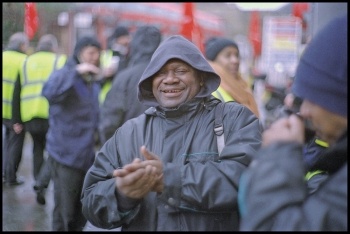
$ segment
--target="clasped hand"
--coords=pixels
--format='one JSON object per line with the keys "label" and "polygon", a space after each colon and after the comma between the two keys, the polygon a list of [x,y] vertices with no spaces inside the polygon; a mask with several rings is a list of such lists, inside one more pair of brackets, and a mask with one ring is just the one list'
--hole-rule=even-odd
{"label": "clasped hand", "polygon": [[141,146],[140,151],[142,155],[147,159],[143,161],[138,158],[134,159],[132,163],[125,165],[122,169],[118,169],[114,170],[113,175],[116,181],[116,186],[119,192],[130,198],[138,199],[142,198],[150,192],[156,192],[161,193],[164,187],[163,182],[163,167],[162,162],[158,156],[151,152],[147,150],[146,146]]}
{"label": "clasped hand", "polygon": [[293,114],[286,118],[284,118],[280,119],[275,122],[267,129],[263,132],[262,139],[262,146],[267,146],[273,143],[278,141],[289,142],[297,142],[301,144],[303,144],[305,140],[304,133],[305,131],[303,122],[297,115]]}

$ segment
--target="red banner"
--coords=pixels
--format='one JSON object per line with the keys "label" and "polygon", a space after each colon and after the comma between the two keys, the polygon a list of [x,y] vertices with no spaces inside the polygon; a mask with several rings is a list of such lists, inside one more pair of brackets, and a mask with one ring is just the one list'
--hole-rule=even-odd
{"label": "red banner", "polygon": [[25,3],[25,12],[24,27],[24,31],[30,40],[32,39],[37,31],[39,25],[39,21],[35,3]]}
{"label": "red banner", "polygon": [[254,58],[255,58],[261,54],[261,49],[262,39],[261,28],[260,15],[258,11],[252,11],[251,14],[250,24],[249,27],[248,37],[252,45],[254,54]]}
{"label": "red banner", "polygon": [[204,53],[204,49],[203,44],[201,31],[199,26],[196,22],[194,15],[194,4],[191,2],[185,2],[184,4],[183,2],[184,10],[184,21],[183,19],[182,27],[180,33],[186,38],[191,41]]}

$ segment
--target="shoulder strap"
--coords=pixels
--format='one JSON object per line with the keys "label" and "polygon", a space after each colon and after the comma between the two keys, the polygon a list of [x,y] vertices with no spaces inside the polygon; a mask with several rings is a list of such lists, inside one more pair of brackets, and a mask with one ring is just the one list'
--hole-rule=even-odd
{"label": "shoulder strap", "polygon": [[215,111],[214,130],[215,133],[217,137],[217,143],[219,155],[220,156],[224,146],[225,146],[224,131],[224,127],[222,121],[223,117],[223,113],[225,102],[221,102],[216,106]]}

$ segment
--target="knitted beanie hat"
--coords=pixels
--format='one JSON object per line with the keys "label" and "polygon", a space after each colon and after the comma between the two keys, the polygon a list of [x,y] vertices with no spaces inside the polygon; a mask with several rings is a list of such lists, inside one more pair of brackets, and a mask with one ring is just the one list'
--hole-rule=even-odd
{"label": "knitted beanie hat", "polygon": [[348,28],[347,21],[347,13],[345,16],[336,18],[332,20],[323,28],[319,31],[306,47],[302,55],[296,71],[295,79],[293,83],[292,90],[295,96],[308,100],[313,103],[318,105],[331,112],[347,118],[347,65],[348,67],[347,32]]}
{"label": "knitted beanie hat", "polygon": [[205,55],[208,60],[213,61],[214,61],[216,57],[224,48],[228,46],[231,46],[235,47],[239,52],[238,45],[232,40],[227,39],[225,38],[217,37],[213,37],[209,39],[208,39],[205,44]]}
{"label": "knitted beanie hat", "polygon": [[112,38],[116,39],[122,36],[129,35],[129,30],[124,26],[118,26],[115,30],[113,34],[112,33]]}

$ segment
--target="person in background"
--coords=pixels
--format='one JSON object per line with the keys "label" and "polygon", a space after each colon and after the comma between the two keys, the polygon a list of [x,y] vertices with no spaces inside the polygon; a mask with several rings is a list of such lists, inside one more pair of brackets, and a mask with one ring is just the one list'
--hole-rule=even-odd
{"label": "person in background", "polygon": [[[145,113],[124,123],[97,153],[94,163],[86,175],[81,198],[83,214],[95,226],[108,229],[120,227],[122,231],[233,231],[238,230],[239,217],[237,207],[237,195],[239,178],[250,162],[249,158],[261,145],[261,131],[259,120],[248,108],[235,102],[223,103],[211,95],[219,86],[220,78],[214,71],[198,48],[183,36],[175,35],[164,40],[155,51],[138,84],[138,98],[141,103],[150,107]],[[220,155],[214,128],[215,114],[220,107],[224,107],[220,116],[224,126],[225,145]]]}
{"label": "person in background", "polygon": [[214,96],[219,99],[223,102],[231,101],[235,101],[241,104],[247,106],[258,118],[259,116],[258,108],[252,91],[247,82],[244,80],[239,72],[240,61],[240,57],[238,45],[232,40],[226,38],[220,37],[211,37],[206,41],[205,46],[205,55],[213,69],[218,73],[221,78],[221,82],[219,88],[213,92]]}
{"label": "person in background", "polygon": [[[51,34],[46,34],[41,37],[38,43],[35,53],[27,57],[21,70],[20,69],[21,85],[20,97],[21,115],[21,119],[25,126],[26,131],[29,132],[33,140],[33,177],[36,182],[34,186],[37,196],[37,202],[40,204],[45,204],[45,190],[49,183],[50,179],[50,169],[44,169],[45,161],[44,155],[46,140],[46,135],[49,125],[48,121],[49,109],[49,105],[47,99],[42,94],[42,89],[44,84],[48,79],[51,73],[64,65],[66,61],[66,56],[64,55],[58,54],[58,42],[56,37]],[[40,176],[38,175],[44,173]]]}
{"label": "person in background", "polygon": [[[348,97],[347,93],[348,75],[347,71],[348,63],[348,27],[347,14],[333,19],[314,36],[305,49],[298,64],[294,81],[292,85],[292,92],[294,96],[302,100],[300,108],[300,117],[293,114],[287,118],[280,119],[272,124],[270,128],[263,132],[263,138],[262,147],[248,168],[243,174],[240,181],[239,200],[239,208],[241,216],[240,231],[348,231],[348,199],[347,132]],[[328,144],[328,148],[309,166],[304,162],[303,150],[305,135],[305,125],[301,118],[310,121],[317,137]],[[328,171],[328,177],[313,194],[309,194],[305,179],[306,171],[315,169]]]}
{"label": "person in background", "polygon": [[104,78],[102,81],[102,87],[99,99],[101,105],[104,101],[106,96],[112,85],[113,79],[117,72],[122,70],[127,67],[129,59],[129,47],[131,39],[130,33],[127,27],[123,26],[118,26],[113,33],[108,39],[107,44],[107,49],[101,52],[101,66],[103,69],[103,74]]}
{"label": "person in background", "polygon": [[103,145],[126,120],[136,117],[144,112],[148,107],[142,104],[137,98],[137,84],[152,56],[161,41],[161,32],[155,26],[141,26],[135,33],[131,42],[130,49],[130,60],[127,67],[122,71],[116,75],[117,77],[113,79],[112,87],[108,93],[104,102],[100,109],[100,116],[99,133],[101,142]]}
{"label": "person in background", "polygon": [[7,48],[3,51],[2,62],[3,74],[2,78],[3,104],[2,108],[3,122],[3,126],[5,126],[5,139],[3,153],[3,181],[8,186],[14,186],[24,184],[23,180],[17,178],[17,171],[22,158],[22,153],[25,135],[25,130],[20,117],[20,79],[19,72],[27,56],[26,52],[29,46],[29,40],[26,34],[22,32],[18,32],[11,35]]}
{"label": "person in background", "polygon": [[62,68],[53,72],[50,76],[48,81],[44,85],[42,93],[47,99],[49,103],[49,127],[46,142],[46,149],[51,160],[50,166],[52,171],[51,176],[54,186],[54,202],[52,231],[82,231],[86,223],[86,220],[82,213],[80,198],[84,178],[87,171],[91,166],[95,158],[94,135],[97,130],[99,107],[98,96],[101,88],[98,80],[98,75],[101,71],[99,66],[101,49],[101,44],[93,37],[87,36],[79,39],[75,46],[73,54]]}
{"label": "person in background", "polygon": [[[310,168],[321,156],[324,150],[328,148],[328,143],[320,139],[316,136],[314,136],[314,131],[310,130],[308,131],[310,132],[305,134],[305,138],[309,138],[311,140],[305,139],[305,145],[303,151],[303,155],[307,168]],[[308,170],[305,176],[307,182],[307,186],[310,194],[314,193],[320,186],[328,177],[328,172],[321,168],[313,167],[312,171]],[[286,96],[284,100],[284,112],[289,110],[289,113],[300,113],[300,106],[302,102],[301,98],[295,97],[290,91]],[[308,133],[311,136],[307,136]]]}

